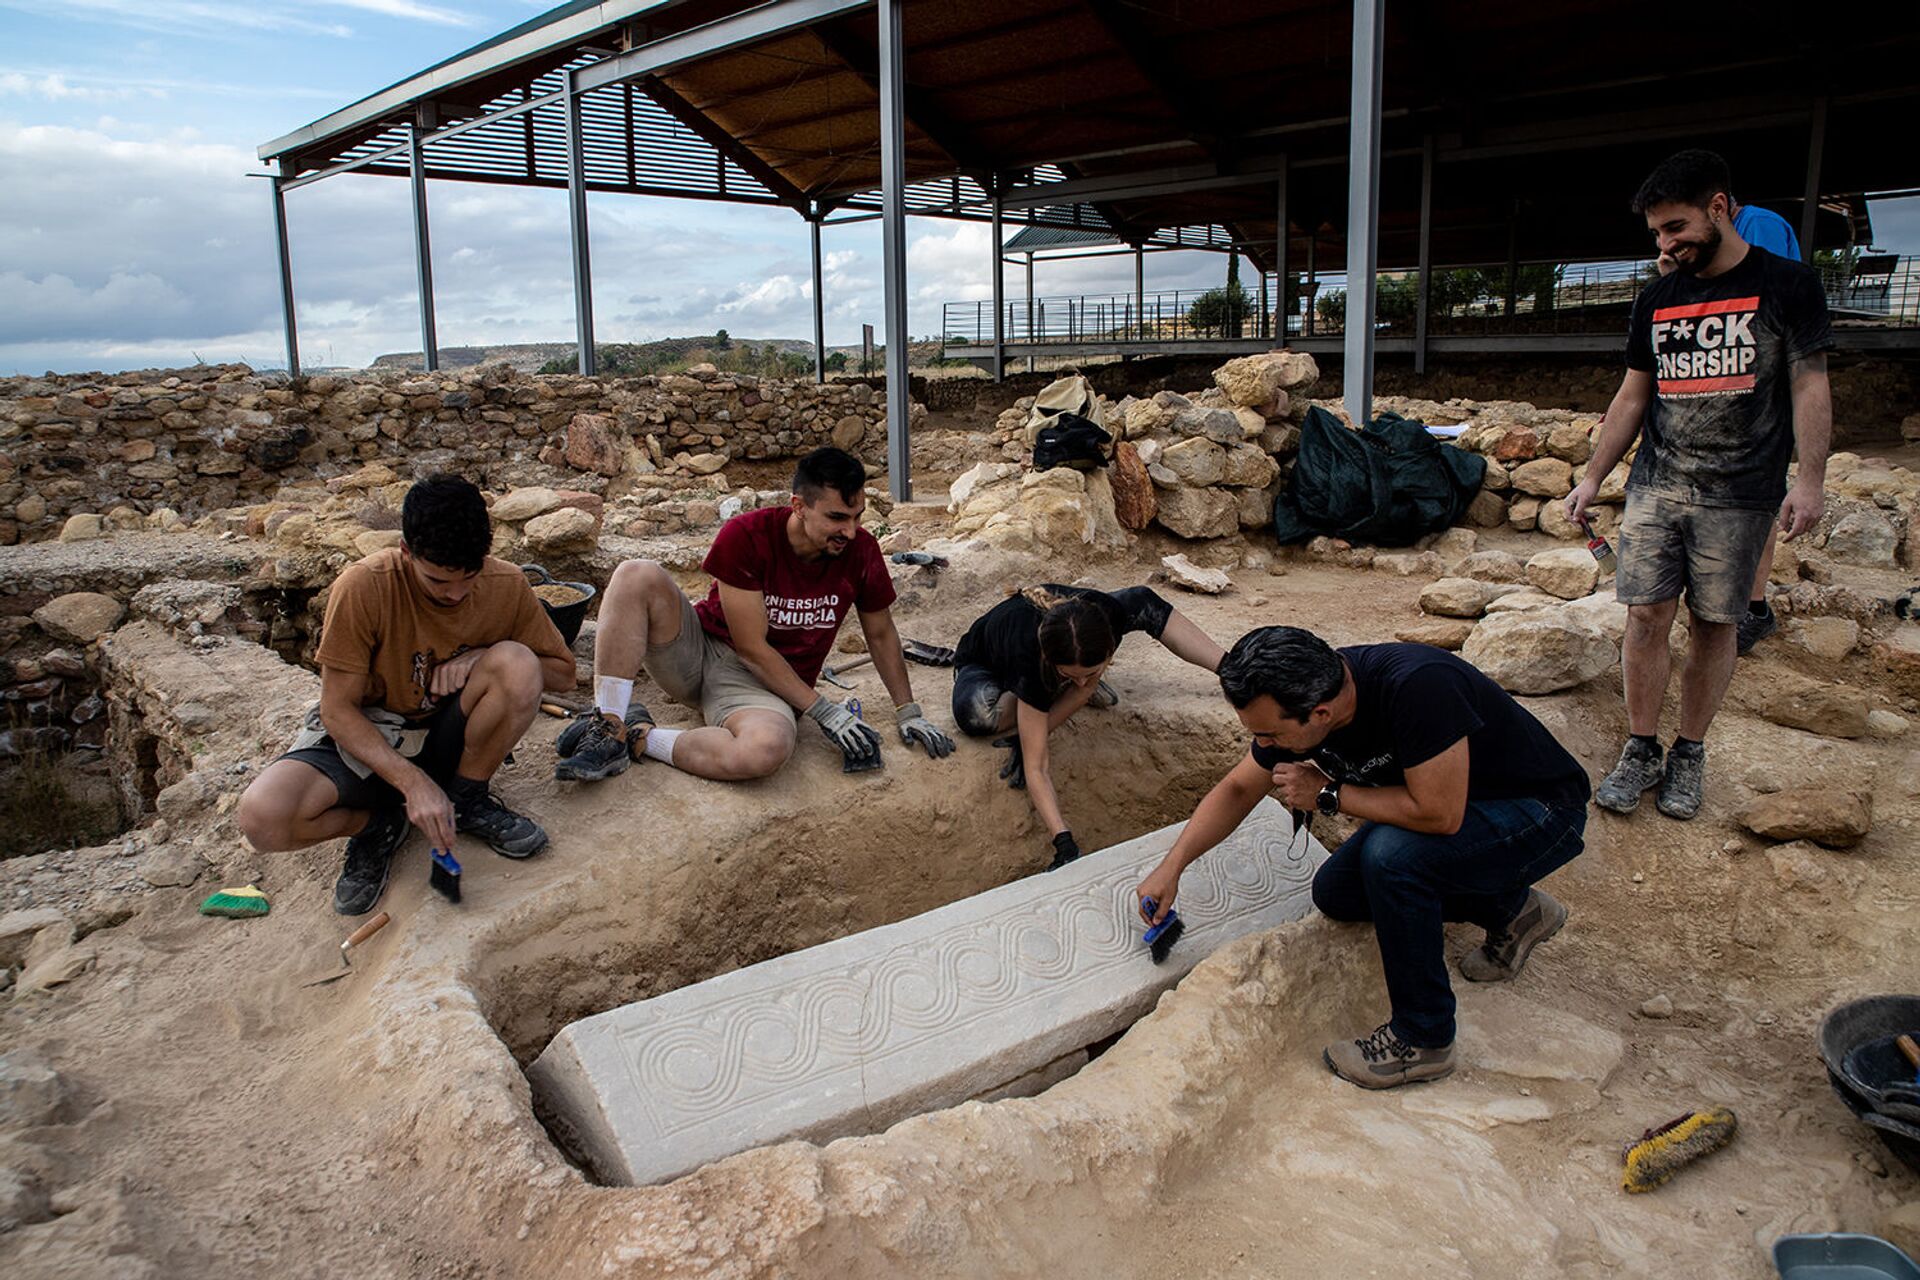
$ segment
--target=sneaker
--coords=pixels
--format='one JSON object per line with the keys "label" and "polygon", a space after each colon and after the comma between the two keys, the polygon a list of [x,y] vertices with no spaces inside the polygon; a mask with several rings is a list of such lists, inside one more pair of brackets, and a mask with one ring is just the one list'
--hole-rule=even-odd
{"label": "sneaker", "polygon": [[1741,616],[1737,624],[1737,655],[1745,655],[1762,639],[1775,634],[1778,630],[1778,620],[1769,606],[1757,615],[1750,609]]}
{"label": "sneaker", "polygon": [[476,836],[502,856],[516,859],[529,858],[548,844],[548,835],[538,823],[509,809],[487,788],[477,785],[455,796],[455,824],[458,831]]}
{"label": "sneaker", "polygon": [[347,840],[343,869],[335,884],[333,906],[337,913],[346,916],[361,916],[372,909],[384,891],[393,857],[407,839],[411,826],[402,807],[372,811],[363,830]]}
{"label": "sneaker", "polygon": [[1637,806],[1643,792],[1659,784],[1662,779],[1663,750],[1657,743],[1647,746],[1630,738],[1615,768],[1595,789],[1595,802],[1601,807],[1617,813],[1631,813]]}
{"label": "sneaker", "polygon": [[1681,820],[1692,819],[1698,812],[1703,801],[1705,752],[1702,748],[1689,751],[1676,749],[1667,753],[1666,766],[1656,794],[1656,806],[1659,812],[1669,817]]}
{"label": "sneaker", "polygon": [[1484,982],[1511,980],[1520,972],[1533,948],[1552,937],[1564,926],[1568,916],[1566,907],[1544,891],[1534,888],[1518,914],[1500,930],[1489,930],[1483,946],[1461,958],[1460,971],[1469,981]]}
{"label": "sneaker", "polygon": [[1106,681],[1102,680],[1098,683],[1094,694],[1089,697],[1086,705],[1095,709],[1105,710],[1116,706],[1120,699],[1118,693]]}
{"label": "sneaker", "polygon": [[555,778],[567,781],[597,781],[622,774],[634,759],[632,747],[636,739],[633,729],[643,726],[652,728],[652,718],[643,705],[636,703],[629,706],[623,721],[617,721],[605,713],[592,708],[579,713],[557,738],[554,748],[561,758],[555,769]]}
{"label": "sneaker", "polygon": [[1415,1048],[1399,1040],[1386,1022],[1365,1038],[1339,1041],[1324,1050],[1323,1057],[1329,1069],[1350,1082],[1367,1089],[1384,1089],[1443,1078],[1453,1072],[1455,1064],[1452,1044],[1436,1049]]}

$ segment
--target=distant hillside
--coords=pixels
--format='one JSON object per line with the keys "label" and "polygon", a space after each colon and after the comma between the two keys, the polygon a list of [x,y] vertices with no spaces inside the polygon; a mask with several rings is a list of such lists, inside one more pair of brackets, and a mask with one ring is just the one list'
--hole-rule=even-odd
{"label": "distant hillside", "polygon": [[[762,352],[770,345],[779,353],[812,357],[811,341],[789,338],[723,338],[719,335],[696,335],[635,344],[602,342],[597,348],[602,364],[633,368],[668,364],[698,350],[753,348]],[[440,366],[448,370],[502,362],[524,372],[536,372],[551,362],[571,362],[577,351],[574,342],[441,347]],[[424,367],[424,356],[418,352],[380,354],[370,368],[418,371]]]}

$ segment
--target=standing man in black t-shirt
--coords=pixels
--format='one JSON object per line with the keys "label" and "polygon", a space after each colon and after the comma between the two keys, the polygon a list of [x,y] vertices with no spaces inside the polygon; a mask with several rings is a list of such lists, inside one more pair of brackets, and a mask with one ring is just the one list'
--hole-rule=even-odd
{"label": "standing man in black t-shirt", "polygon": [[1533,884],[1582,852],[1589,786],[1585,772],[1534,717],[1477,668],[1446,651],[1418,644],[1383,644],[1334,649],[1305,629],[1274,626],[1243,635],[1218,665],[1222,690],[1254,738],[1248,755],[1205,797],[1166,857],[1137,889],[1164,914],[1175,898],[1182,870],[1232,832],[1270,791],[1291,809],[1350,814],[1365,821],[1317,871],[1312,889],[1315,906],[1332,919],[1374,923],[1393,1015],[1366,1037],[1338,1041],[1323,1052],[1329,1069],[1361,1087],[1379,1089],[1443,1077],[1454,1068],[1455,1005],[1443,954],[1443,923],[1463,920],[1485,928],[1486,942],[1461,960],[1461,973],[1474,982],[1512,979],[1534,947],[1560,931],[1567,909]]}
{"label": "standing man in black t-shirt", "polygon": [[[1617,598],[1630,608],[1623,655],[1629,737],[1616,767],[1596,790],[1596,803],[1617,813],[1632,812],[1644,791],[1657,787],[1656,808],[1667,816],[1690,820],[1703,802],[1706,733],[1733,675],[1739,623],[1748,610],[1749,590],[1775,521],[1789,542],[1815,526],[1821,517],[1832,413],[1824,352],[1834,346],[1823,289],[1811,268],[1747,244],[1734,228],[1728,166],[1714,153],[1690,149],[1669,158],[1647,179],[1632,202],[1677,270],[1649,284],[1636,300],[1630,324],[1625,378],[1608,411],[1584,480],[1566,498],[1567,513],[1577,520],[1644,424],[1645,436],[1631,469],[1618,549]],[[1691,617],[1678,735],[1665,759],[1656,734],[1670,667],[1668,636],[1683,591]],[[1797,443],[1800,467],[1790,491],[1785,476]]]}

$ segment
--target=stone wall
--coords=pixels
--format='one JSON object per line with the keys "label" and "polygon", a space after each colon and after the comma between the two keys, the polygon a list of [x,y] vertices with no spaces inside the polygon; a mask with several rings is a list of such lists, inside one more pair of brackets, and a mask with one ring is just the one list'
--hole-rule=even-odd
{"label": "stone wall", "polygon": [[884,460],[884,399],[867,383],[775,382],[698,367],[686,374],[619,378],[527,375],[500,364],[435,376],[389,372],[289,379],[230,365],[122,374],[0,379],[0,545],[55,537],[72,514],[120,511],[117,526],[148,522],[159,526],[267,498],[283,486],[323,481],[378,462],[410,474],[453,469],[494,490],[539,483],[616,497],[644,475],[708,475],[732,460],[782,460],[832,442],[876,464]]}

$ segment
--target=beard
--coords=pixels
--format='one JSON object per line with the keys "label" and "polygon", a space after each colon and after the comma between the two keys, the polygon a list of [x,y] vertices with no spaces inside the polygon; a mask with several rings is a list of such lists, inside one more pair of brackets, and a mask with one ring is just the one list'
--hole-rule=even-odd
{"label": "beard", "polygon": [[1675,252],[1674,257],[1677,270],[1688,275],[1696,275],[1716,257],[1723,240],[1722,234],[1717,227],[1710,226],[1701,240],[1681,245],[1681,249],[1690,249],[1694,252],[1684,257]]}

